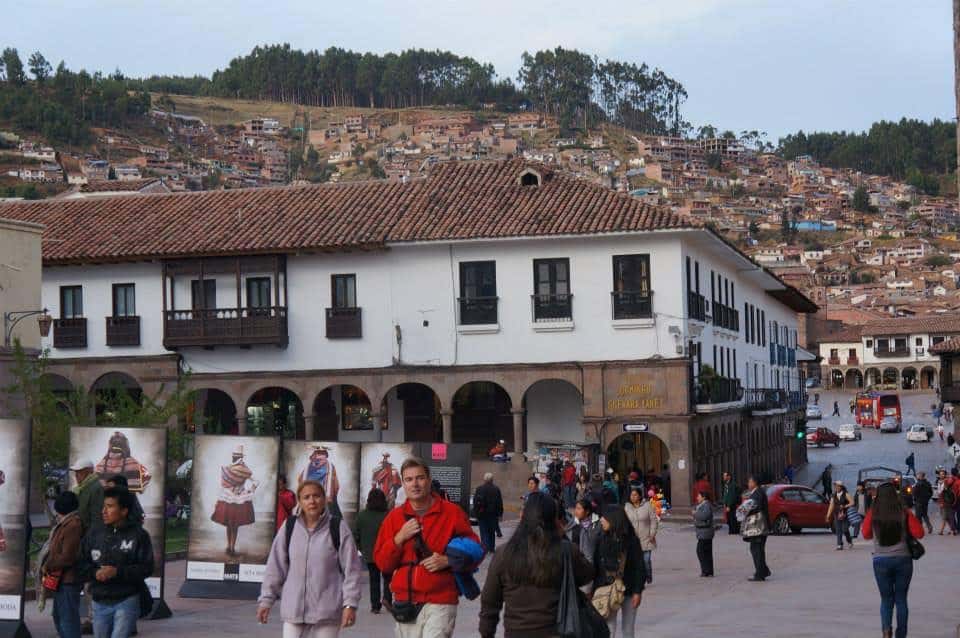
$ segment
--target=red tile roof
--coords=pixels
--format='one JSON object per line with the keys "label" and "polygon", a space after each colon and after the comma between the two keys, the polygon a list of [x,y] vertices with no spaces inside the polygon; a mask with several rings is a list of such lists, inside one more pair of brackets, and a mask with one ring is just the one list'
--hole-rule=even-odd
{"label": "red tile roof", "polygon": [[143,178],[145,179],[127,180],[118,180],[96,181],[85,184],[80,187],[80,192],[85,193],[126,192],[135,192],[160,181],[160,178]]}
{"label": "red tile roof", "polygon": [[866,323],[863,328],[863,334],[868,336],[879,335],[908,334],[931,333],[935,334],[960,333],[960,317],[952,313],[948,315],[900,317],[894,318],[873,320]]}
{"label": "red tile roof", "polygon": [[935,354],[960,353],[960,335],[943,341],[929,348],[929,352]]}

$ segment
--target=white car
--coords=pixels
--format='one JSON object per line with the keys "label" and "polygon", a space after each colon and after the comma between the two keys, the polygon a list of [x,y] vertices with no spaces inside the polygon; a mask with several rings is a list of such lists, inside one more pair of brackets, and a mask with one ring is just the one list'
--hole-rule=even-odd
{"label": "white car", "polygon": [[908,430],[906,436],[908,442],[929,442],[926,429],[922,424],[913,424]]}
{"label": "white car", "polygon": [[862,433],[860,429],[856,424],[850,423],[841,424],[838,429],[838,433],[841,440],[861,440],[862,436]]}
{"label": "white car", "polygon": [[813,419],[822,419],[822,412],[820,407],[816,405],[808,405],[806,409],[806,417],[808,420]]}

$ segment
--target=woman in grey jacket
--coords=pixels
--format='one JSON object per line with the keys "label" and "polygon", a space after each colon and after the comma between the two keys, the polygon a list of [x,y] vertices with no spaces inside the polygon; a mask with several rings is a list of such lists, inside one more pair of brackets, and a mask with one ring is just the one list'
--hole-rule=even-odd
{"label": "woman in grey jacket", "polygon": [[330,531],[331,515],[327,509],[323,486],[314,481],[306,481],[298,488],[298,500],[301,512],[293,528],[288,548],[285,525],[279,530],[272,545],[263,580],[257,615],[260,623],[266,623],[273,605],[279,597],[284,638],[335,638],[341,629],[355,624],[357,607],[361,596],[361,575],[363,571],[356,545],[348,525],[341,519],[335,519],[340,526],[340,546],[337,552]]}
{"label": "woman in grey jacket", "polygon": [[714,570],[712,547],[712,542],[715,531],[713,517],[713,506],[706,493],[700,491],[697,495],[697,505],[693,513],[697,545],[696,551],[701,570],[701,577],[714,577]]}
{"label": "woman in grey jacket", "polygon": [[625,513],[632,526],[637,537],[640,541],[646,573],[646,584],[652,584],[652,553],[656,548],[656,537],[659,526],[659,520],[654,507],[649,498],[644,498],[643,489],[639,487],[632,487],[629,494],[629,500],[624,506]]}

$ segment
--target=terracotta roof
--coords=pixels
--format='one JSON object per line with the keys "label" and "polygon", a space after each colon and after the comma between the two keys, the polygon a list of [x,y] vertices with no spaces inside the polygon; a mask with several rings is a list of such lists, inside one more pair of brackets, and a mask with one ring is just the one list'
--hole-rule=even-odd
{"label": "terracotta roof", "polygon": [[859,325],[844,325],[840,330],[825,333],[819,336],[819,341],[823,343],[841,343],[860,342],[862,334],[863,327]]}
{"label": "terracotta roof", "polygon": [[[680,216],[594,184],[554,172],[542,165],[515,161],[453,162],[435,166],[428,178],[405,184],[382,181],[197,192],[18,203],[0,205],[0,216],[45,224],[44,263],[57,263],[199,255],[278,252],[380,247],[391,241],[398,242],[642,231],[695,227]],[[517,180],[524,168],[534,169],[544,178],[540,186],[519,186]]]}
{"label": "terracotta roof", "polygon": [[955,314],[948,315],[901,317],[869,321],[864,326],[863,331],[864,335],[883,335],[929,333],[939,334],[950,333],[960,333],[960,317]]}
{"label": "terracotta roof", "polygon": [[80,191],[84,193],[123,192],[136,192],[161,180],[158,178],[144,178],[146,179],[128,180],[112,180],[91,182],[81,186]]}
{"label": "terracotta roof", "polygon": [[935,354],[960,353],[960,336],[956,336],[929,347],[929,352]]}

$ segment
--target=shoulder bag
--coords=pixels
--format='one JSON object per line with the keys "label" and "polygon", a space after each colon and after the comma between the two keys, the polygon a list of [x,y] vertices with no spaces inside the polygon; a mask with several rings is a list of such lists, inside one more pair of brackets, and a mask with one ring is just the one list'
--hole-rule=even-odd
{"label": "shoulder bag", "polygon": [[610,584],[598,587],[593,592],[592,602],[597,611],[604,619],[608,619],[616,615],[622,606],[625,598],[625,586],[623,578],[625,568],[627,548],[624,548],[624,555],[620,558],[616,574],[613,580]]}
{"label": "shoulder bag", "polygon": [[909,532],[908,517],[904,517],[904,532],[906,545],[913,561],[919,560],[925,553],[925,546]]}
{"label": "shoulder bag", "polygon": [[609,638],[610,632],[604,619],[587,598],[585,594],[576,587],[574,572],[571,545],[568,541],[561,541],[562,576],[557,618],[557,633],[560,638]]}
{"label": "shoulder bag", "polygon": [[[420,531],[413,538],[414,546],[417,560],[400,564],[407,567],[408,601],[391,601],[383,600],[384,604],[397,623],[404,624],[410,624],[415,623],[425,603],[415,603],[413,588],[413,571],[419,565],[418,561],[431,555],[430,551],[427,546]],[[413,516],[406,516],[404,520],[409,520]]]}

